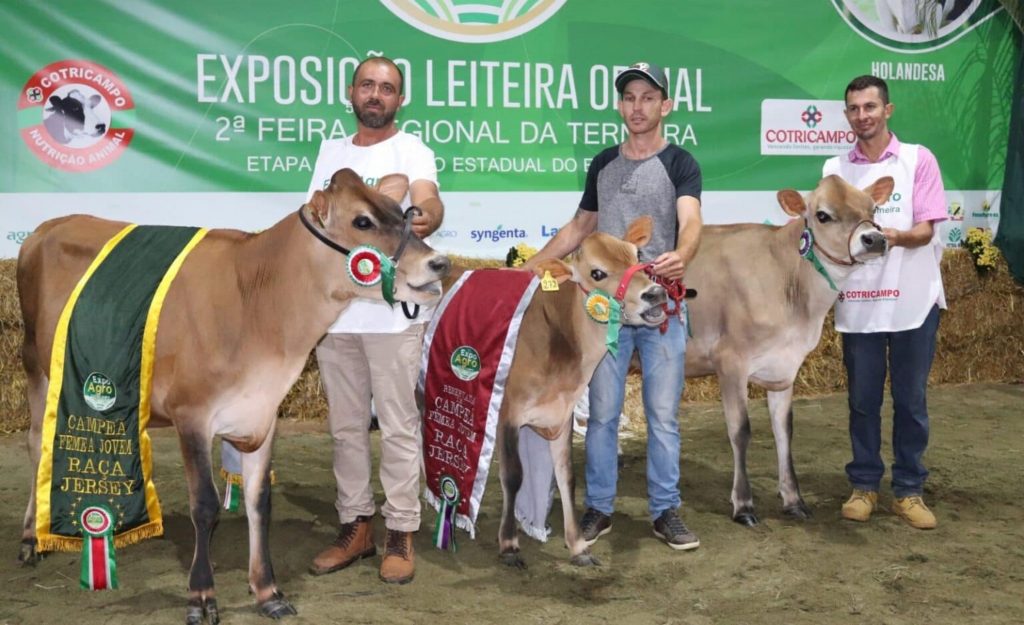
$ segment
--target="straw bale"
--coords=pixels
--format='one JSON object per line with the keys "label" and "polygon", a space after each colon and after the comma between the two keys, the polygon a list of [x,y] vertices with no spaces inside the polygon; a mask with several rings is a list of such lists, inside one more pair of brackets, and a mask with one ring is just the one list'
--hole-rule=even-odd
{"label": "straw bale", "polygon": [[[986,275],[979,275],[968,253],[961,250],[948,250],[943,258],[943,273],[949,308],[942,316],[930,384],[937,385],[990,381],[1024,382],[1024,288],[1014,282],[1003,260]],[[0,260],[0,431],[8,432],[27,428],[28,421],[25,381],[20,359],[22,327],[16,289],[14,260]],[[845,375],[842,363],[840,338],[834,331],[830,312],[826,320],[819,345],[809,356],[797,376],[794,392],[798,397],[845,391]],[[302,374],[281,405],[279,414],[293,419],[318,420],[326,416],[326,403],[320,384],[315,358],[311,355]],[[629,428],[642,429],[644,422],[639,373],[633,372],[627,380],[625,410]],[[715,378],[688,379],[684,401],[718,400],[719,392]],[[496,260],[455,257],[454,263],[471,268],[498,267],[502,263]],[[761,389],[752,389],[751,398],[764,397]]]}

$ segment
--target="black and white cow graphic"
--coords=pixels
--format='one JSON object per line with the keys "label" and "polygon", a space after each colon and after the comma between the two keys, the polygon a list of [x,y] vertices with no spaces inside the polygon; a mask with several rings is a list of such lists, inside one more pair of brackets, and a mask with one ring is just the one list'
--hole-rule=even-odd
{"label": "black and white cow graphic", "polygon": [[929,37],[935,37],[944,25],[953,21],[970,8],[973,0],[876,0],[876,7],[882,26],[898,35],[923,35]]}
{"label": "black and white cow graphic", "polygon": [[96,114],[96,108],[103,100],[97,93],[87,97],[78,89],[73,89],[63,98],[55,93],[49,97],[49,106],[45,109],[50,115],[44,118],[44,126],[52,138],[59,143],[68,144],[78,138],[84,138],[89,144],[105,134],[108,125]]}

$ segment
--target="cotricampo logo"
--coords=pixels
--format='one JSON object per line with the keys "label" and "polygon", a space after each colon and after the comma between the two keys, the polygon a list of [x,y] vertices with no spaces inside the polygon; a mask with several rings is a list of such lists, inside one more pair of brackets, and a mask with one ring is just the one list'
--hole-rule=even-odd
{"label": "cotricampo logo", "polygon": [[533,3],[520,0],[506,0],[484,3],[477,0],[448,0],[441,2],[418,2],[414,0],[380,0],[384,6],[401,19],[418,30],[447,40],[468,43],[488,43],[510,39],[530,31],[544,23],[562,7],[567,0],[537,0]]}
{"label": "cotricampo logo", "polygon": [[801,119],[808,128],[814,128],[822,121],[823,117],[822,113],[816,106],[812,104],[805,109],[801,115]]}
{"label": "cotricampo logo", "polygon": [[23,86],[18,102],[18,120],[21,136],[30,150],[42,161],[52,167],[71,172],[84,172],[99,169],[115,161],[125,150],[133,138],[134,102],[126,85],[110,69],[87,60],[63,60],[39,69]]}

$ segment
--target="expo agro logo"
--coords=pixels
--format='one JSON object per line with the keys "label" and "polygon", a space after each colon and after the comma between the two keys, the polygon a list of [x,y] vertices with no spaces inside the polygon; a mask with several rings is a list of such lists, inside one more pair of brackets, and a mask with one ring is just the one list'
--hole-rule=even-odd
{"label": "expo agro logo", "polygon": [[975,28],[1002,8],[997,0],[832,0],[833,5],[850,27],[861,36],[878,46],[891,51],[907,53],[920,53],[939,49],[952,43]]}
{"label": "expo agro logo", "polygon": [[21,136],[30,150],[42,161],[52,167],[73,172],[83,172],[99,169],[115,161],[129,145],[134,133],[128,123],[134,116],[134,102],[124,83],[108,69],[92,62],[80,60],[62,60],[40,69],[24,85],[18,100],[18,122]]}
{"label": "expo agro logo", "polygon": [[462,345],[455,349],[451,355],[450,360],[450,366],[452,371],[460,380],[467,381],[471,381],[479,375],[481,368],[481,362],[479,354],[473,347],[466,345]]}
{"label": "expo agro logo", "polygon": [[382,4],[399,18],[420,31],[448,40],[466,43],[488,43],[506,40],[526,33],[544,23],[564,5],[567,0],[505,0],[486,2],[478,0],[446,0],[439,2],[420,2],[413,0],[381,0]]}
{"label": "expo agro logo", "polygon": [[104,374],[97,372],[92,372],[87,377],[83,385],[82,391],[84,400],[89,407],[97,411],[102,412],[107,410],[113,406],[116,401],[117,395],[116,388],[112,380]]}

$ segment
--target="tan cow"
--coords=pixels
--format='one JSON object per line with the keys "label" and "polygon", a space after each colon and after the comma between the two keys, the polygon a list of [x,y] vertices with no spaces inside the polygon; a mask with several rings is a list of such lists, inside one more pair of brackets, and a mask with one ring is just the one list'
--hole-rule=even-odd
{"label": "tan cow", "polygon": [[[686,282],[700,293],[690,306],[692,336],[687,346],[685,367],[687,378],[717,374],[721,389],[723,408],[734,456],[733,520],[748,525],[757,524],[746,466],[746,450],[751,435],[747,407],[747,382],[752,382],[766,388],[778,459],[779,487],[784,513],[802,519],[811,515],[800,494],[790,448],[792,429],[792,386],[805,357],[819,342],[824,318],[836,300],[845,278],[862,263],[886,253],[886,239],[872,219],[875,207],[888,199],[893,187],[893,178],[883,177],[862,192],[834,175],[822,180],[805,201],[795,190],[779,191],[778,202],[795,219],[783,227],[749,224],[704,227],[699,251],[687,271]],[[813,245],[803,258],[801,243],[809,243],[805,228],[813,234]]]}
{"label": "tan cow", "polygon": [[[189,578],[188,623],[218,622],[210,553],[211,534],[220,507],[211,469],[211,441],[216,434],[234,443],[244,454],[243,471],[250,540],[249,583],[261,613],[276,618],[296,612],[276,587],[268,546],[270,499],[269,462],[278,406],[302,370],[310,351],[354,296],[383,298],[381,290],[356,286],[346,274],[345,249],[368,244],[396,257],[404,246],[395,278],[395,299],[427,304],[440,297],[440,280],[449,270],[449,261],[412,236],[397,203],[366,187],[352,170],[340,170],[325,191],[315,193],[308,203],[259,235],[227,230],[212,230],[190,254],[167,295],[159,324],[151,396],[151,426],[174,426],[179,436],[188,483],[191,516],[195,529],[195,550]],[[86,216],[69,216],[44,223],[25,241],[18,259],[17,278],[25,329],[23,352],[32,421],[28,444],[33,476],[40,459],[41,428],[55,328],[64,303],[98,251],[124,224]],[[34,479],[24,525],[21,560],[36,562]]]}
{"label": "tan cow", "polygon": [[[508,565],[521,568],[525,566],[519,552],[515,507],[516,496],[522,483],[523,471],[518,449],[520,427],[531,427],[549,441],[556,479],[562,503],[565,539],[573,564],[582,566],[596,563],[582,537],[574,513],[574,481],[571,459],[572,412],[606,350],[605,341],[607,326],[590,319],[583,305],[589,291],[599,289],[611,294],[616,292],[628,269],[638,264],[637,249],[649,241],[652,225],[650,218],[644,217],[633,222],[622,240],[604,233],[594,233],[584,239],[570,266],[558,260],[543,261],[536,269],[538,276],[548,270],[562,285],[558,291],[546,292],[538,289],[524,315],[506,385],[505,399],[500,409],[497,442],[504,502],[499,534],[499,550],[502,561]],[[622,302],[623,324],[657,326],[665,319],[664,305],[667,300],[665,289],[651,281],[643,271],[635,271],[627,280],[627,288]]]}

